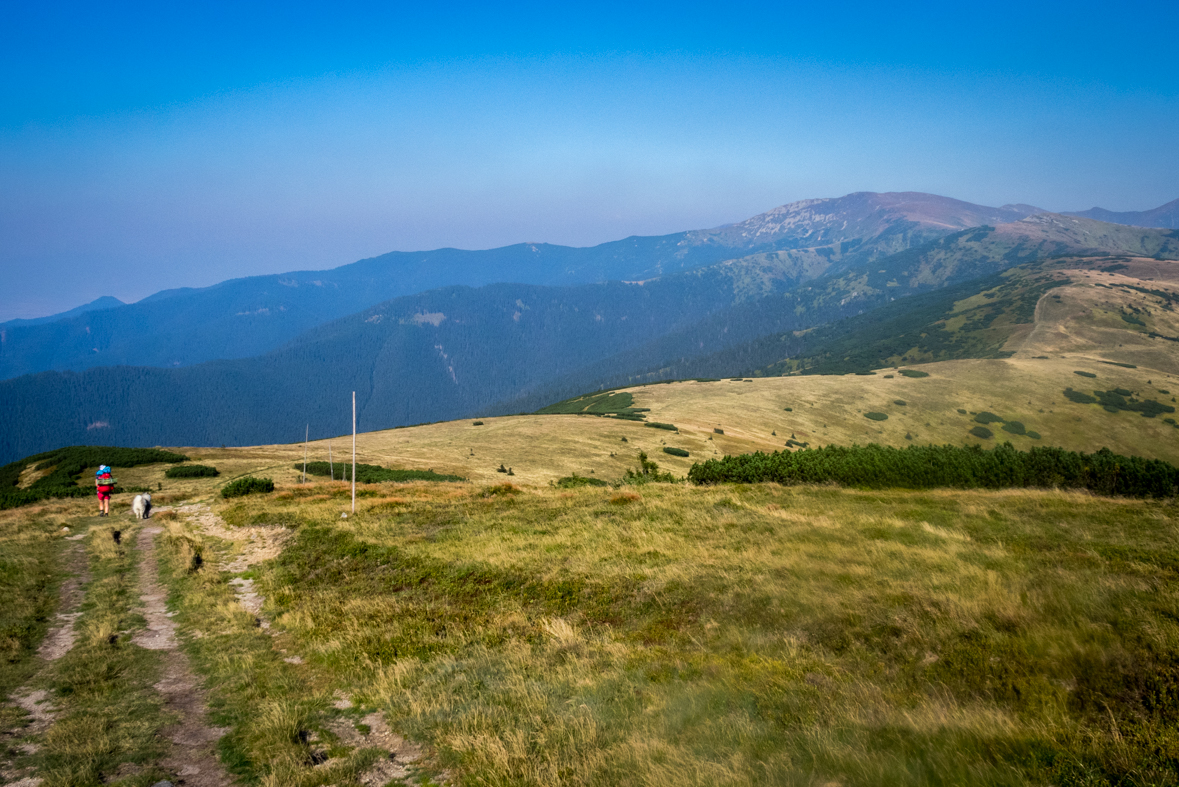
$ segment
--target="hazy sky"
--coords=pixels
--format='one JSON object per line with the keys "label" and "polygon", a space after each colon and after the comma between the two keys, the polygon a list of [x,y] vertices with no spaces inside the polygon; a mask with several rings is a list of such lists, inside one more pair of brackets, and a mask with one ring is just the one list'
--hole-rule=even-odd
{"label": "hazy sky", "polygon": [[129,301],[172,286],[200,286],[255,273],[332,267],[389,251],[443,247],[485,248],[523,241],[589,245],[634,234],[658,234],[737,221],[788,201],[860,191],[923,190],[990,205],[1022,201],[1053,210],[1150,208],[1179,197],[1179,72],[1169,40],[1179,25],[1179,2],[988,3],[815,3],[428,4],[254,4],[8,3],[0,18],[0,320],[59,312],[107,293]]}

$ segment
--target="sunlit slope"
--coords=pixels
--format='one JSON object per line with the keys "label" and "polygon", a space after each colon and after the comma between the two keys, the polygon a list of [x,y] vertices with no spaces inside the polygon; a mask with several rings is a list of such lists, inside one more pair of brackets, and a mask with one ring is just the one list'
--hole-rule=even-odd
{"label": "sunlit slope", "polygon": [[[1173,425],[1179,392],[1179,264],[1149,259],[1069,259],[1014,270],[957,300],[933,304],[926,318],[909,321],[913,340],[899,341],[888,321],[838,335],[831,341],[874,360],[875,374],[813,374],[714,381],[687,381],[623,389],[645,422],[590,415],[530,415],[458,421],[363,434],[357,439],[360,461],[394,467],[432,469],[484,482],[508,479],[499,466],[510,469],[515,483],[540,484],[574,473],[614,481],[635,465],[640,450],[681,476],[696,461],[720,455],[784,449],[788,441],[812,446],[874,442],[899,446],[922,443],[991,445],[1007,439],[1021,449],[1043,444],[1090,452],[1106,447],[1118,452],[1179,462],[1179,428]],[[293,480],[303,446],[271,446],[225,450],[185,449],[188,453],[216,459],[234,472],[265,470],[279,480]],[[315,441],[307,449],[312,460],[328,459],[328,441]],[[939,351],[1002,356],[935,361]],[[338,459],[350,451],[350,439],[335,439],[331,455]],[[664,446],[688,450],[687,458],[665,454]],[[822,357],[817,361],[837,365],[852,357]],[[654,428],[649,423],[673,424],[678,431]],[[988,439],[970,433],[980,427],[992,433]]]}
{"label": "sunlit slope", "polygon": [[[589,415],[536,415],[488,418],[478,427],[471,421],[459,421],[362,434],[356,439],[359,461],[391,467],[417,468],[457,474],[482,484],[501,481],[538,485],[575,473],[611,481],[621,477],[642,451],[678,475],[685,475],[693,462],[726,454],[783,449],[789,439],[812,446],[874,442],[898,446],[923,443],[992,445],[1006,439],[1022,450],[1043,444],[1090,452],[1106,447],[1116,452],[1179,462],[1179,430],[1160,415],[1150,419],[1132,411],[1109,412],[1098,403],[1076,403],[1065,398],[1064,390],[1129,390],[1140,400],[1153,400],[1174,407],[1172,393],[1179,393],[1179,376],[1157,370],[1111,366],[1083,353],[1049,360],[1026,358],[951,361],[915,366],[930,376],[912,379],[884,369],[875,375],[824,375],[713,382],[681,382],[630,389],[636,406],[649,408],[648,421],[675,424],[676,432],[651,427],[644,423]],[[303,445],[226,449],[183,449],[191,456],[217,465],[228,476],[261,472],[281,482],[296,481]],[[1040,435],[1040,439],[1004,431],[1002,422],[989,422],[992,439],[973,437],[980,413],[990,413]],[[332,458],[341,462],[350,450],[350,436],[331,441]],[[314,441],[306,449],[311,460],[328,459],[328,441]],[[689,451],[687,459],[663,453],[665,445]],[[887,421],[870,420],[866,413],[885,413]],[[512,477],[497,471],[501,465],[512,470]],[[1090,378],[1074,374],[1077,369],[1097,376]]]}

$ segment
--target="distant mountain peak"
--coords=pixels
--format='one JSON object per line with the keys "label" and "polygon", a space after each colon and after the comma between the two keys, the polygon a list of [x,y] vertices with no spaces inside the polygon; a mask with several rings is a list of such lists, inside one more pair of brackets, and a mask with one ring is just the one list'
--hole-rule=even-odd
{"label": "distant mountain peak", "polygon": [[1142,211],[1116,212],[1099,207],[1095,207],[1085,211],[1068,212],[1064,215],[1077,216],[1107,222],[1132,226],[1168,229],[1179,229],[1179,198],[1153,209]]}
{"label": "distant mountain peak", "polygon": [[27,319],[16,319],[0,324],[4,327],[23,327],[47,323],[75,316],[87,312],[120,307],[126,304],[114,296],[107,295],[98,298],[90,302],[64,312],[43,317]]}
{"label": "distant mountain peak", "polygon": [[729,245],[765,244],[785,248],[815,247],[847,240],[869,238],[896,231],[898,224],[934,232],[951,232],[985,224],[1009,223],[1041,211],[1033,206],[1015,205],[994,208],[923,192],[855,192],[842,197],[807,199],[785,204],[743,221],[708,230],[689,233],[691,240]]}

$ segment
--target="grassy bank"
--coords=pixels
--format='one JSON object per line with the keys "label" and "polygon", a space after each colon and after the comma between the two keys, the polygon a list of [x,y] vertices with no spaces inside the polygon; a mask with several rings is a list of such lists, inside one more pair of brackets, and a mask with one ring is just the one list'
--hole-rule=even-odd
{"label": "grassy bank", "polygon": [[[1115,500],[1062,492],[872,492],[769,485],[525,491],[467,486],[382,486],[361,497],[358,516],[339,520],[347,489],[326,484],[220,505],[229,524],[286,523],[296,531],[280,558],[252,569],[285,649],[302,655],[296,686],[251,637],[246,621],[228,625],[233,615],[224,587],[211,579],[204,608],[227,610],[201,630],[237,631],[244,644],[224,648],[200,638],[202,667],[227,682],[223,703],[229,716],[272,706],[312,714],[338,691],[386,714],[396,729],[435,747],[440,758],[472,784],[945,784],[1172,784],[1179,761],[1179,562],[1175,510],[1166,502]],[[230,686],[234,664],[269,681]]]}

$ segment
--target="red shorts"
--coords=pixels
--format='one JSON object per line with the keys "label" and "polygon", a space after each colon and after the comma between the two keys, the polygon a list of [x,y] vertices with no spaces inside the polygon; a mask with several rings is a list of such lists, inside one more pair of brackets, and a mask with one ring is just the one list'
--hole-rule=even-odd
{"label": "red shorts", "polygon": [[110,500],[113,488],[97,488],[97,496],[100,501]]}

